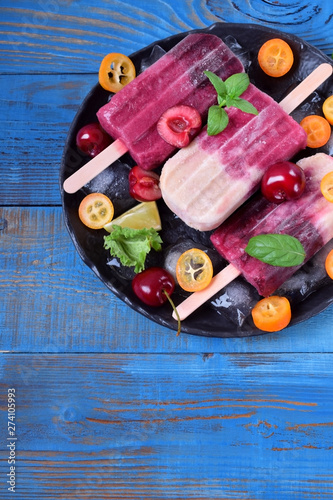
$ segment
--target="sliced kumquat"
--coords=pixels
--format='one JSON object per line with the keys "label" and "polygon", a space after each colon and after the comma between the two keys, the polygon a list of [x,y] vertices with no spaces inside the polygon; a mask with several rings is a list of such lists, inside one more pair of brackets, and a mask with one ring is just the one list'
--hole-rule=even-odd
{"label": "sliced kumquat", "polygon": [[328,201],[333,203],[333,171],[326,174],[321,181],[320,188],[323,195]]}
{"label": "sliced kumquat", "polygon": [[267,75],[274,77],[280,77],[286,74],[292,67],[294,60],[292,49],[284,40],[277,38],[269,40],[263,44],[258,53],[258,61],[261,68]]}
{"label": "sliced kumquat", "polygon": [[327,256],[325,262],[325,268],[328,275],[332,280],[333,278],[333,250],[331,250]]}
{"label": "sliced kumquat", "polygon": [[136,71],[133,62],[125,55],[118,53],[110,53],[104,57],[100,66],[99,73],[99,84],[106,90],[116,93],[133,80],[136,76]]}
{"label": "sliced kumquat", "polygon": [[304,129],[307,135],[307,146],[311,148],[318,148],[323,146],[327,143],[330,138],[331,134],[331,126],[325,118],[318,115],[309,115],[304,118],[300,123],[300,124]]}
{"label": "sliced kumquat", "polygon": [[287,298],[278,296],[272,296],[261,300],[256,304],[252,310],[252,316],[255,326],[259,329],[268,332],[273,332],[280,331],[288,325],[291,319],[291,309],[289,300]]}
{"label": "sliced kumquat", "polygon": [[92,229],[100,229],[112,220],[114,213],[114,208],[113,204],[109,198],[103,194],[99,193],[91,193],[84,198],[81,202],[79,208],[79,217],[82,222],[88,227]]}
{"label": "sliced kumquat", "polygon": [[200,291],[208,286],[213,276],[213,266],[210,257],[203,251],[199,249],[193,248],[184,252],[179,258],[176,265],[176,275],[179,285],[185,290],[191,292]]}
{"label": "sliced kumquat", "polygon": [[333,95],[332,95],[326,99],[323,104],[322,109],[325,117],[330,124],[333,125]]}

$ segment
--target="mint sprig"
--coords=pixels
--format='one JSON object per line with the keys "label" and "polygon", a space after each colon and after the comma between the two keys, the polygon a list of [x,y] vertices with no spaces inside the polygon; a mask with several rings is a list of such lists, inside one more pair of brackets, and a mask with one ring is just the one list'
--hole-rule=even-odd
{"label": "mint sprig", "polygon": [[250,83],[249,76],[245,73],[239,73],[232,75],[224,81],[215,74],[209,71],[203,71],[214,87],[217,93],[217,98],[218,104],[210,107],[208,112],[207,135],[216,135],[224,130],[227,126],[229,122],[229,118],[227,113],[224,108],[227,107],[235,107],[247,113],[258,115],[258,111],[251,103],[240,97],[248,87]]}
{"label": "mint sprig", "polygon": [[303,246],[297,238],[284,234],[263,234],[250,238],[250,239],[246,248],[245,247],[245,252],[263,262],[278,267],[290,267],[299,265],[303,263],[306,255]]}

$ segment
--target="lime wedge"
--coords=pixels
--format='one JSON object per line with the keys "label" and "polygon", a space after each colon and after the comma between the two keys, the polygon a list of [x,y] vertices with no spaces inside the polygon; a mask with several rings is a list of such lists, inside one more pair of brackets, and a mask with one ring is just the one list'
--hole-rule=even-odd
{"label": "lime wedge", "polygon": [[161,221],[157,205],[155,201],[145,202],[140,203],[127,211],[104,226],[104,229],[111,233],[113,225],[118,225],[122,227],[128,227],[134,229],[153,228],[158,231],[161,230]]}

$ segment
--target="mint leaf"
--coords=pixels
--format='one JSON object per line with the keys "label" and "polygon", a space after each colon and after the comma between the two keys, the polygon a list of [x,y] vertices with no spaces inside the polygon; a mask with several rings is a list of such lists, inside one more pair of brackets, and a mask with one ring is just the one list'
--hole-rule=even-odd
{"label": "mint leaf", "polygon": [[231,75],[229,78],[228,77],[225,81],[225,85],[227,90],[227,94],[231,97],[239,97],[248,87],[250,83],[249,76],[245,73],[239,73]]}
{"label": "mint leaf", "polygon": [[302,264],[305,258],[305,251],[301,243],[297,238],[283,234],[263,234],[250,238],[247,247],[245,248],[245,252],[263,262],[274,266],[283,267],[290,267]]}
{"label": "mint leaf", "polygon": [[216,91],[219,96],[224,97],[227,95],[227,90],[226,85],[223,81],[223,80],[213,73],[209,71],[204,71],[204,73],[208,78],[214,87]]}
{"label": "mint leaf", "polygon": [[236,107],[244,112],[257,115],[259,113],[252,104],[240,97],[248,87],[250,83],[249,76],[245,73],[239,73],[232,75],[223,82],[223,80],[213,73],[209,71],[204,71],[204,72],[214,87],[217,93],[217,100],[218,104],[214,105],[209,108],[207,124],[207,131],[208,135],[216,135],[224,130],[227,126],[229,122],[229,119],[224,107]]}
{"label": "mint leaf", "polygon": [[156,230],[152,228],[136,229],[128,228],[115,225],[114,224],[112,232],[108,236],[104,236],[104,248],[109,249],[112,256],[119,258],[122,265],[132,267],[130,266],[135,266],[134,272],[138,273],[144,270],[146,257],[152,248],[157,251],[161,250],[161,245],[162,241]]}
{"label": "mint leaf", "polygon": [[244,99],[238,98],[240,97],[233,98],[227,97],[226,100],[226,106],[229,107],[235,107],[239,109],[244,112],[251,114],[258,115],[258,112],[256,108],[249,102]]}
{"label": "mint leaf", "polygon": [[209,108],[208,117],[208,122],[207,133],[209,136],[216,135],[222,131],[227,127],[229,121],[229,117],[224,109],[216,105]]}

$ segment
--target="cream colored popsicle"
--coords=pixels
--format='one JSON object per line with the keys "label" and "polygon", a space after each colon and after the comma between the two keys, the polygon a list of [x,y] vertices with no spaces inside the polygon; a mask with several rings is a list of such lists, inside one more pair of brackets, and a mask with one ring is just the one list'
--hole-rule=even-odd
{"label": "cream colored popsicle", "polygon": [[205,128],[189,146],[181,150],[165,163],[161,173],[160,184],[163,198],[168,207],[188,225],[201,231],[208,231],[216,228],[257,190],[262,176],[267,168],[273,163],[288,160],[306,146],[307,137],[302,127],[288,115],[298,105],[332,74],[332,65],[324,63],[312,73],[285,99],[279,104],[251,84],[241,97],[252,103],[259,112],[258,116],[247,114],[235,108],[228,108],[229,123],[226,129],[216,136],[208,136]]}

